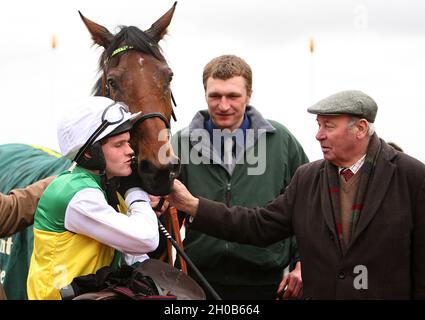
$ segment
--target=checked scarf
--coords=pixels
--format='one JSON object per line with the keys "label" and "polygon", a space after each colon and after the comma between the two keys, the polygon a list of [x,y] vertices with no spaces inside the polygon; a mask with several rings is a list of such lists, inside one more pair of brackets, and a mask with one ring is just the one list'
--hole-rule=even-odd
{"label": "checked scarf", "polygon": [[[371,137],[364,163],[358,173],[361,174],[358,189],[356,193],[355,200],[352,206],[352,212],[350,224],[350,239],[346,242],[349,243],[353,237],[357,225],[360,218],[364,203],[365,195],[367,191],[369,182],[374,172],[376,161],[381,149],[381,143],[375,132]],[[325,176],[327,177],[328,185],[337,235],[338,235],[339,242],[343,252],[345,252],[346,248],[343,239],[340,203],[340,185],[338,173],[338,168],[329,162],[327,161],[325,165]]]}

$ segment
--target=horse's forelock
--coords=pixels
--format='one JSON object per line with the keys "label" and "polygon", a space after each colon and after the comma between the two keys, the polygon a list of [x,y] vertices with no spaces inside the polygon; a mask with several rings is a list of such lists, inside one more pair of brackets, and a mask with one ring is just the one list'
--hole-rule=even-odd
{"label": "horse's forelock", "polygon": [[114,37],[109,47],[107,48],[102,56],[102,59],[100,67],[102,67],[105,60],[112,55],[115,50],[124,44],[127,45],[132,46],[134,50],[140,51],[147,54],[152,56],[161,61],[165,60],[161,52],[159,45],[146,33],[138,28],[134,26],[120,26],[120,30]]}
{"label": "horse's forelock", "polygon": [[125,43],[125,45],[132,46],[134,50],[140,51],[154,57],[160,61],[166,61],[162,54],[160,46],[145,32],[134,26],[119,26],[120,30],[114,37],[110,45],[105,50],[101,56],[99,60],[99,70],[100,76],[92,90],[92,94],[96,96],[102,95],[102,88],[103,84],[102,79],[105,61],[112,55],[114,51]]}

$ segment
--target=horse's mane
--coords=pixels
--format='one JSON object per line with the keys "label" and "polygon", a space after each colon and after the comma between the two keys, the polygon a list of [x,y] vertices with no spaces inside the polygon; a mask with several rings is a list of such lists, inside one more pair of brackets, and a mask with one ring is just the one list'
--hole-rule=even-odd
{"label": "horse's mane", "polygon": [[[102,73],[105,62],[112,54],[116,49],[122,46],[127,45],[132,46],[134,50],[142,52],[152,56],[161,61],[166,61],[161,52],[161,49],[157,42],[152,39],[147,33],[134,26],[120,26],[120,30],[114,37],[109,47],[105,49],[99,60],[99,68],[97,72]],[[96,96],[101,95],[102,91],[102,75],[101,75],[93,88],[92,93]]]}

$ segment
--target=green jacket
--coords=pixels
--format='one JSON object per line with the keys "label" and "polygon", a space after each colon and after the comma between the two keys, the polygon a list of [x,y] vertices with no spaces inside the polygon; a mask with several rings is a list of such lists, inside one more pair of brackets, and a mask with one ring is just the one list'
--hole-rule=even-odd
{"label": "green jacket", "polygon": [[[251,121],[251,127],[255,133],[255,139],[246,138],[245,152],[236,153],[236,164],[234,168],[224,164],[217,150],[210,143],[208,131],[204,130],[204,121],[209,118],[207,110],[198,112],[188,127],[176,133],[172,139],[173,148],[180,158],[182,163],[181,180],[193,195],[200,196],[231,205],[240,205],[248,207],[264,206],[283,192],[298,166],[309,161],[301,146],[292,134],[282,125],[276,122],[265,120],[255,108],[248,106],[246,111]],[[184,243],[186,252],[209,282],[224,285],[264,285],[279,284],[283,270],[298,253],[295,238],[290,238],[265,248],[248,245],[244,245],[215,238],[191,229],[188,223]]]}

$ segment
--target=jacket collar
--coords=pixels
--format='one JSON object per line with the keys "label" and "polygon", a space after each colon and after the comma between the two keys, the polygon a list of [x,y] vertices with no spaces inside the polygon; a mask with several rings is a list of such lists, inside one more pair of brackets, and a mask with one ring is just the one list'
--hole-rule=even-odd
{"label": "jacket collar", "polygon": [[[205,129],[208,130],[208,131],[211,137],[213,135],[213,131],[214,129],[218,129],[212,120],[210,116],[205,122],[204,125]],[[245,112],[243,121],[240,127],[239,127],[244,133],[245,135],[246,130],[250,128],[251,124],[250,118],[248,117],[246,112]]]}
{"label": "jacket collar", "polygon": [[[250,117],[248,117],[246,112],[245,111],[243,122],[242,122],[238,132],[235,134],[239,137],[236,140],[236,142],[240,148],[245,148],[245,144],[246,136],[247,129],[249,129],[251,125]],[[213,139],[213,136],[214,130],[219,130],[213,122],[211,117],[209,117],[204,123],[204,127],[208,132],[210,137],[210,141],[214,140]],[[223,148],[223,146],[224,140],[222,137],[221,142]],[[243,139],[240,139],[239,135],[243,135]]]}
{"label": "jacket collar", "polygon": [[351,246],[366,228],[376,214],[391,184],[391,181],[395,171],[396,166],[393,161],[397,154],[395,150],[384,141],[376,136],[371,138],[379,139],[379,143],[381,144],[381,150],[376,162],[373,175],[372,175],[366,195],[365,194],[364,207],[361,216],[351,242]]}
{"label": "jacket collar", "polygon": [[[268,120],[264,119],[260,112],[252,106],[248,105],[246,108],[245,114],[249,117],[250,121],[250,129],[258,130],[259,129],[264,129],[267,133],[271,133],[277,131],[273,126]],[[193,130],[198,129],[204,129],[204,123],[210,119],[209,115],[208,110],[204,109],[206,110],[201,110],[197,112],[188,127],[182,130],[181,137],[188,137]]]}
{"label": "jacket collar", "polygon": [[[364,230],[365,230],[376,214],[381,204],[390,185],[396,167],[393,161],[397,154],[395,150],[375,134],[370,139],[376,139],[381,146],[381,149],[376,161],[373,174],[370,179],[368,189],[367,189],[364,201],[364,207],[362,211],[361,216],[354,234],[347,249],[348,252],[350,248],[354,244]],[[332,214],[332,209],[330,197],[330,193],[333,190],[329,190],[327,178],[325,172],[325,166],[333,166],[335,171],[338,168],[328,161],[324,160],[320,169],[320,175],[322,183],[321,188],[321,202],[323,210],[324,219],[329,229],[335,238],[337,237],[334,221]]]}
{"label": "jacket collar", "polygon": [[[212,145],[209,132],[206,130],[204,125],[210,118],[208,110],[202,110],[197,112],[188,127],[184,128],[181,132],[181,138],[189,140],[194,149],[200,153],[204,157],[212,160],[213,163],[220,164],[231,174],[231,170],[224,165],[219,153]],[[277,129],[267,120],[252,106],[247,106],[245,113],[250,121],[250,127],[245,129],[253,129],[255,133],[254,139],[246,139],[245,147],[243,145],[244,150],[247,150],[253,147],[256,143],[261,135],[268,133],[273,134]],[[244,156],[242,152],[240,156]],[[237,162],[240,159],[236,159]]]}

